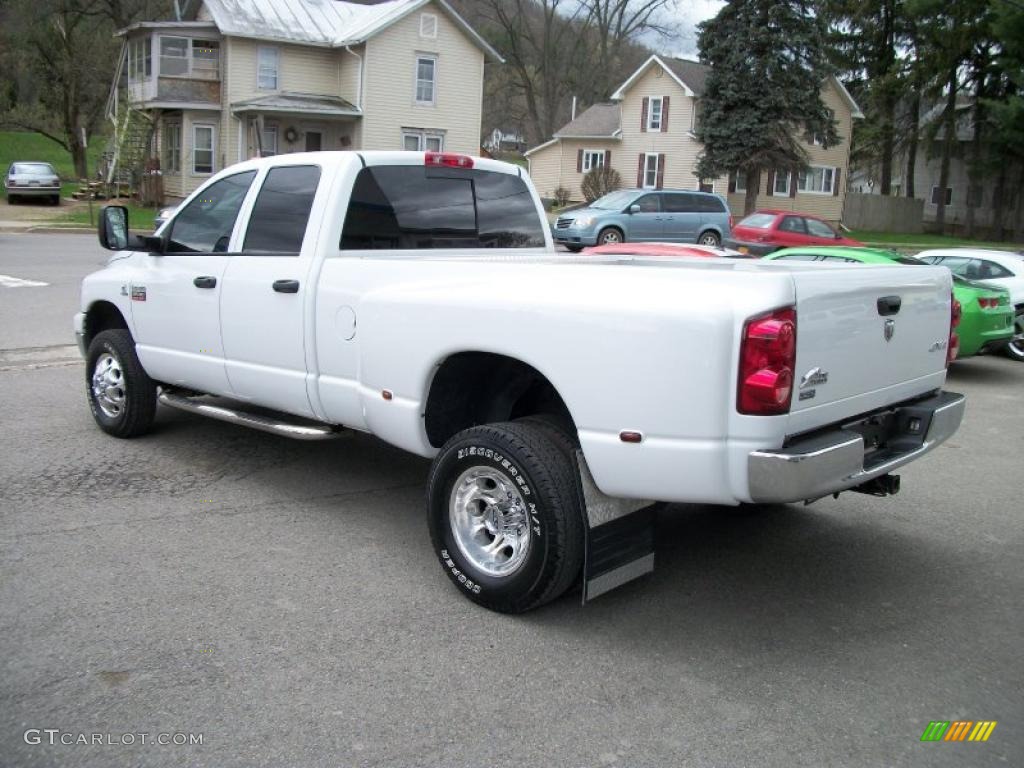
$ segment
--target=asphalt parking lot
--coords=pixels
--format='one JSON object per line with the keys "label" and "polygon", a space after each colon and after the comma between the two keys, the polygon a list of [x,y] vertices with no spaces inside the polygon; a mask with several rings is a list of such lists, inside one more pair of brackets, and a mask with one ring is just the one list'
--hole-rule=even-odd
{"label": "asphalt parking lot", "polygon": [[[0,766],[320,766],[1011,766],[1024,764],[1024,528],[1021,493],[1024,447],[1024,366],[996,356],[955,364],[947,387],[970,396],[964,427],[944,448],[903,470],[903,491],[891,500],[850,494],[816,503],[740,510],[674,504],[658,514],[656,572],[581,608],[576,593],[521,618],[492,614],[461,599],[431,555],[423,507],[428,463],[361,435],[326,444],[301,444],[180,413],[162,412],[153,435],[127,443],[104,436],[94,425],[86,407],[82,366],[69,348],[79,279],[106,259],[90,235],[0,235],[0,275],[48,284],[0,288]],[[987,743],[921,743],[921,734],[931,720],[998,720]],[[59,744],[59,734],[101,734],[114,744]],[[159,734],[201,735],[202,745],[154,744]],[[58,730],[58,744],[48,745],[45,729]]]}

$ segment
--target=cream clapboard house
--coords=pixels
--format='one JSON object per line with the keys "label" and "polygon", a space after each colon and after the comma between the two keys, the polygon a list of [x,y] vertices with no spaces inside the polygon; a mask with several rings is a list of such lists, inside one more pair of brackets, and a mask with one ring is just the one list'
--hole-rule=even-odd
{"label": "cream clapboard house", "polygon": [[501,57],[443,0],[398,0],[370,5],[331,0],[202,0],[183,21],[139,22],[118,33],[125,38],[125,97],[133,109],[143,111],[155,127],[147,151],[159,161],[166,197],[183,198],[219,169],[249,158],[287,152],[340,149],[439,150],[478,154],[485,60],[501,62]]}
{"label": "cream clapboard house", "polygon": [[[742,178],[699,180],[693,172],[702,146],[694,134],[708,67],[689,60],[651,56],[613,95],[608,103],[595,104],[556,132],[551,140],[526,152],[531,176],[542,197],[553,197],[558,186],[568,190],[573,200],[583,200],[580,187],[584,174],[596,166],[611,165],[620,173],[624,187],[701,189],[727,195],[731,211],[738,216],[743,211],[745,191]],[[758,207],[803,211],[837,223],[842,216],[853,120],[864,117],[851,96],[837,79],[830,78],[822,88],[822,99],[836,116],[841,143],[826,150],[812,140],[804,144],[812,166],[807,174],[765,172],[761,174]]]}

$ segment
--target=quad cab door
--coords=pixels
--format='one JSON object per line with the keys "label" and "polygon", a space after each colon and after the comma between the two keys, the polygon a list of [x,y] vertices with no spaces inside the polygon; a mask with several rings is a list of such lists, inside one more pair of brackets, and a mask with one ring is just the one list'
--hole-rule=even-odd
{"label": "quad cab door", "polygon": [[298,415],[315,416],[306,390],[307,362],[305,331],[306,306],[312,307],[315,277],[312,273],[317,226],[306,236],[321,174],[320,166],[308,163],[301,165],[276,165],[266,170],[256,182],[257,193],[248,216],[241,248],[228,261],[221,300],[221,328],[228,379],[234,398]]}
{"label": "quad cab door", "polygon": [[139,256],[140,272],[122,291],[130,293],[137,352],[146,371],[154,380],[213,394],[230,395],[220,334],[220,297],[239,212],[256,175],[256,171],[246,171],[222,178],[210,184],[188,202],[169,224],[165,252]]}

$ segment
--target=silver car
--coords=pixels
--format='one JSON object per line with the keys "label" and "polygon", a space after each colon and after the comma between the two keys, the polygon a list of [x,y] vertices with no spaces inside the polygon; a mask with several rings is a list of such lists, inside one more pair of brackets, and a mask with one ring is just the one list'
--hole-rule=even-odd
{"label": "silver car", "polygon": [[13,204],[18,198],[43,198],[55,205],[59,205],[60,201],[61,182],[57,173],[49,163],[41,162],[15,162],[11,166],[6,176],[5,185],[8,204]]}

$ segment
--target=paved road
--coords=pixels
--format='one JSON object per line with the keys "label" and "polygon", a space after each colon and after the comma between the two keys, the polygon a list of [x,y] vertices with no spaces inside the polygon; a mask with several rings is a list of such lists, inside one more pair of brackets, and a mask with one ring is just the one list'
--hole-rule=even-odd
{"label": "paved road", "polygon": [[[297,443],[177,413],[162,412],[156,434],[130,443],[106,438],[93,426],[85,405],[80,364],[10,365],[0,373],[0,764],[4,766],[545,766],[1014,766],[1024,759],[1024,616],[1024,541],[1020,495],[1024,366],[991,357],[957,364],[948,385],[971,396],[965,427],[944,449],[903,471],[904,491],[890,501],[850,494],[805,508],[796,505],[741,512],[705,506],[671,506],[659,514],[656,573],[581,608],[573,595],[522,618],[498,616],[469,605],[448,582],[431,555],[422,511],[427,463],[361,436],[322,446]],[[90,269],[100,256],[86,240],[27,236],[0,241],[0,272],[52,283],[55,289],[0,287],[0,306],[23,301],[21,312],[3,316],[3,344],[67,342],[48,326],[74,309],[62,283]],[[25,744],[25,729],[57,729],[66,734],[202,734],[203,746],[129,746]],[[933,719],[999,720],[986,744],[921,744],[921,732]]]}

